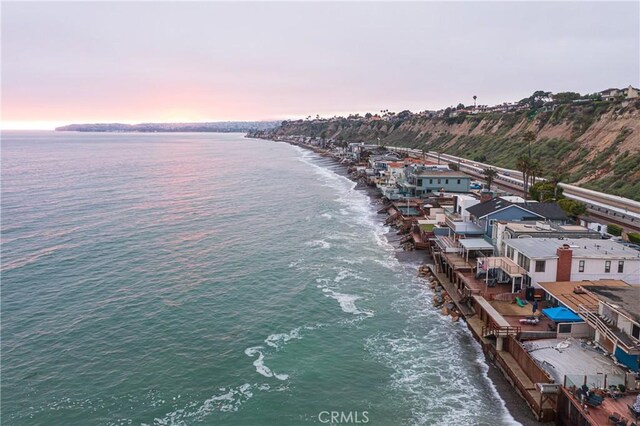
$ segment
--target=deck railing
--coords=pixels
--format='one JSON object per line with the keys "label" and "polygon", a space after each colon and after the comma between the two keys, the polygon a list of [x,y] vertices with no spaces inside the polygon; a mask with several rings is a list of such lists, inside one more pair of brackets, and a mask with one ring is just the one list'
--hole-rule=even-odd
{"label": "deck railing", "polygon": [[598,306],[590,305],[581,305],[578,306],[578,314],[589,324],[605,336],[609,340],[617,345],[622,347],[628,351],[634,349],[628,347],[614,332],[611,326],[605,323],[599,315],[598,312]]}
{"label": "deck railing", "polygon": [[482,336],[485,337],[490,336],[501,337],[516,336],[521,333],[521,326],[498,326],[492,323],[482,327]]}

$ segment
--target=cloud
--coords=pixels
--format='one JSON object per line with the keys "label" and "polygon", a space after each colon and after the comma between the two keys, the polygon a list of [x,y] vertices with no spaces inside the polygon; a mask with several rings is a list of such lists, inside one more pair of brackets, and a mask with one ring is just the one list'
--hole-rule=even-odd
{"label": "cloud", "polygon": [[365,111],[438,108],[470,101],[473,94],[487,104],[523,98],[535,90],[594,92],[610,86],[638,85],[640,34],[637,18],[640,6],[637,2],[621,3],[571,2],[337,3],[124,2],[54,3],[3,3],[2,24],[2,93],[3,121],[160,121],[180,112],[198,119],[264,119],[343,111]]}

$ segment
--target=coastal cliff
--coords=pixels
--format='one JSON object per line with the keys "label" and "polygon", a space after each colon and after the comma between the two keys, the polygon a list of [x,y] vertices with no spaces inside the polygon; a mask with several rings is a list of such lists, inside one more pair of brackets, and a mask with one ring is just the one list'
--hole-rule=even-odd
{"label": "coastal cliff", "polygon": [[418,114],[403,114],[382,118],[374,116],[369,118],[359,117],[289,121],[284,122],[274,130],[254,133],[258,137],[272,137],[303,136],[334,141],[343,144],[349,142],[364,142],[438,151],[492,164],[499,167],[515,168],[517,157],[528,154],[529,148],[523,137],[526,132],[533,132],[535,139],[531,144],[531,155],[543,165],[545,175],[560,171],[565,182],[630,198],[640,201],[640,99],[622,103],[592,102],[582,105],[570,104],[558,105],[552,110],[523,110],[514,112],[473,114],[444,117],[431,117]]}

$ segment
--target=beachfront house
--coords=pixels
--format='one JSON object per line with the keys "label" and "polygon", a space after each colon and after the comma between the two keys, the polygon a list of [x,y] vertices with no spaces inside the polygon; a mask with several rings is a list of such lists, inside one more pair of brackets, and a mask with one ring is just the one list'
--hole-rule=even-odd
{"label": "beachfront house", "polygon": [[504,197],[496,197],[468,208],[472,221],[482,229],[487,238],[492,238],[494,224],[499,221],[546,221],[552,223],[565,224],[569,219],[557,203],[518,202],[513,202]]}
{"label": "beachfront house", "polygon": [[428,165],[412,164],[405,168],[405,178],[403,182],[399,184],[400,191],[408,197],[425,197],[434,192],[441,192],[464,193],[470,191],[471,177],[459,172],[448,170],[443,170],[437,167],[432,167]]}
{"label": "beachfront house", "polygon": [[521,238],[579,238],[602,239],[602,235],[598,232],[579,225],[566,225],[554,223],[546,221],[520,221],[516,222],[499,220],[494,222],[491,237],[500,255],[505,255],[505,240]]}
{"label": "beachfront house", "polygon": [[578,315],[585,323],[571,325],[561,324],[558,328],[558,338],[575,337],[579,338],[586,337],[592,339],[608,352],[614,355],[617,361],[633,371],[638,372],[640,365],[640,303],[640,286],[631,286],[622,280],[599,280],[595,281],[543,282],[539,284],[545,291],[546,297],[553,305],[565,307]]}
{"label": "beachfront house", "polygon": [[600,286],[596,284],[583,286],[584,289],[597,299],[597,305],[580,305],[578,313],[591,326],[595,329],[595,340],[608,351],[613,354],[619,362],[635,372],[640,371],[640,303],[640,287],[634,286]]}
{"label": "beachfront house", "polygon": [[505,240],[505,257],[510,259],[525,270],[527,274],[523,279],[523,284],[538,287],[538,282],[594,280],[604,279],[613,280],[623,280],[633,285],[640,285],[640,252],[610,240],[598,240],[582,238],[578,239],[564,238],[521,238]]}

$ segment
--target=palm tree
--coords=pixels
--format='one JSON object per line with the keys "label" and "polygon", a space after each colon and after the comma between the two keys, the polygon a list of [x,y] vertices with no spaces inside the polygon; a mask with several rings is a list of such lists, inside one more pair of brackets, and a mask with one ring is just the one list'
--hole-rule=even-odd
{"label": "palm tree", "polygon": [[476,104],[477,96],[475,95],[473,96],[474,102],[474,108],[476,108]]}
{"label": "palm tree", "polygon": [[528,194],[528,188],[530,165],[530,158],[526,156],[520,156],[516,162],[516,169],[523,173],[523,191],[524,199],[527,200]]}
{"label": "palm tree", "polygon": [[552,172],[548,179],[549,182],[553,184],[554,190],[554,199],[557,200],[558,196],[558,186],[560,182],[564,179],[565,179],[565,176],[563,172],[553,171],[555,172]]}
{"label": "palm tree", "polygon": [[529,171],[530,179],[530,186],[533,186],[536,182],[536,178],[542,174],[543,170],[539,160],[532,160],[530,159]]}
{"label": "palm tree", "polygon": [[532,131],[528,131],[524,133],[523,139],[526,143],[527,141],[528,149],[528,155],[531,160],[531,143],[535,141],[536,140],[536,136],[534,132]]}
{"label": "palm tree", "polygon": [[491,168],[484,169],[482,173],[484,175],[487,185],[488,191],[489,189],[490,192],[493,181],[498,174],[497,170],[493,168],[489,167]]}

